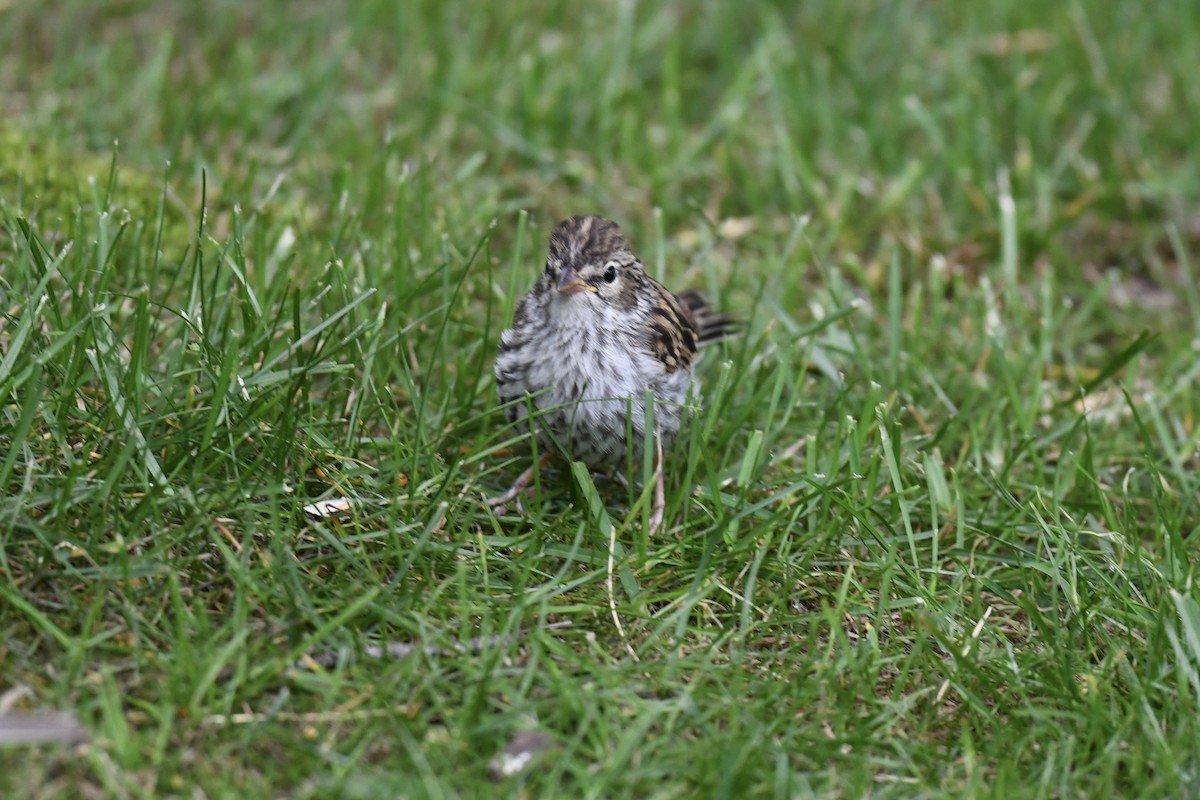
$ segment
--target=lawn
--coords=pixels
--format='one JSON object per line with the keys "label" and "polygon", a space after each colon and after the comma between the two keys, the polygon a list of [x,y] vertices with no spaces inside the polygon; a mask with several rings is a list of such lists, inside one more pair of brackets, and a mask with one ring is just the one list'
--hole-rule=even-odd
{"label": "lawn", "polygon": [[[88,732],[86,743],[0,749],[0,795],[15,797],[1183,797],[1200,795],[1200,593],[1195,580],[1200,528],[1200,279],[1200,16],[1189,2],[796,3],[568,2],[117,2],[6,0],[0,17],[0,710],[73,712]],[[694,286],[745,321],[745,335],[704,352],[702,409],[667,454],[667,523],[651,537],[644,465],[631,465],[632,481],[564,465],[543,472],[523,514],[492,515],[484,504],[530,463],[530,444],[503,421],[491,372],[499,334],[540,269],[553,223],[578,212],[617,219],[650,271],[676,290]],[[507,742],[532,730],[550,745],[516,775],[490,776]],[[305,511],[330,500],[343,512]]]}

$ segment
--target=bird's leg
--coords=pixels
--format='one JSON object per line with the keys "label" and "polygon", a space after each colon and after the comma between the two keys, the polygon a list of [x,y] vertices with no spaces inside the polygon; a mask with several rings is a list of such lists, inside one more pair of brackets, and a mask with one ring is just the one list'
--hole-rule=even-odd
{"label": "bird's leg", "polygon": [[516,498],[519,509],[520,505],[520,496],[526,495],[531,488],[528,485],[538,471],[548,464],[552,456],[551,452],[545,452],[537,461],[521,474],[507,491],[500,495],[489,498],[485,501],[496,515],[505,514],[507,504]]}
{"label": "bird's leg", "polygon": [[662,449],[661,438],[655,433],[655,452],[653,476],[655,483],[654,497],[652,510],[648,525],[648,534],[653,535],[662,524],[665,508],[664,476],[662,462]]}

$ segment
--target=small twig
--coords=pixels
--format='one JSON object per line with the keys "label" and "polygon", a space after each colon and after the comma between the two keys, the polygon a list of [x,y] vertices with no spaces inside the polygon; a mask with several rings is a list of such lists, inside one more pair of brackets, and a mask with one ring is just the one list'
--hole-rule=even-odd
{"label": "small twig", "polygon": [[90,738],[87,731],[73,712],[28,712],[18,711],[6,713],[0,717],[0,746],[44,744],[42,743],[77,744],[85,742]]}
{"label": "small twig", "polygon": [[[518,632],[514,634],[495,635],[474,637],[464,642],[453,642],[448,647],[432,644],[423,646],[404,642],[386,642],[382,644],[364,646],[362,653],[369,658],[400,660],[419,653],[431,658],[459,655],[478,654],[486,650],[510,645],[524,637]],[[312,670],[316,668],[330,669],[338,665],[342,650],[303,655],[295,664],[296,669]],[[556,630],[570,627],[574,624],[569,620],[546,624],[544,630]]]}
{"label": "small twig", "polygon": [[394,708],[378,709],[363,709],[348,711],[306,712],[245,712],[229,714],[213,714],[201,718],[201,725],[251,724],[271,721],[289,723],[298,723],[313,724],[352,721],[407,715],[412,713],[412,706],[399,706]]}
{"label": "small twig", "polygon": [[89,733],[73,712],[26,711],[14,710],[16,703],[35,696],[32,688],[19,683],[0,694],[0,746],[27,745],[47,743],[78,744],[89,740]]}
{"label": "small twig", "polygon": [[229,521],[219,518],[215,518],[214,524],[220,532],[227,540],[239,556],[242,552],[242,545],[231,532],[222,522]]}

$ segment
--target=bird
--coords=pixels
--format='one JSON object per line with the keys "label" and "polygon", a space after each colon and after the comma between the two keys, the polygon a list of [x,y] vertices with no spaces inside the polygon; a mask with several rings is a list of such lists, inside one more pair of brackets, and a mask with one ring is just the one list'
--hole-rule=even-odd
{"label": "bird", "polygon": [[[732,314],[715,312],[698,291],[671,292],[649,275],[614,221],[588,214],[563,220],[551,232],[544,270],[516,307],[511,327],[502,332],[494,368],[498,397],[510,422],[534,431],[542,454],[539,462],[523,472],[508,491],[485,501],[495,512],[502,513],[508,503],[527,493],[535,472],[559,454],[595,470],[617,466],[632,454],[633,463],[641,463],[647,438],[647,416],[652,416],[654,498],[647,530],[652,533],[662,525],[665,503],[663,452],[690,418],[699,397],[695,369],[701,346],[739,333],[739,320]],[[653,395],[653,415],[647,415],[646,395]]]}

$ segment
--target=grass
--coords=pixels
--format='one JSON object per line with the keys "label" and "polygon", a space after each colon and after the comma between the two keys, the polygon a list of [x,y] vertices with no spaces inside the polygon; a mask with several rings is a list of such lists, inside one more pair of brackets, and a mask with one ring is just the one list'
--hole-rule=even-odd
{"label": "grass", "polygon": [[[0,4],[0,582],[0,690],[24,687],[17,707],[76,711],[92,734],[87,746],[0,751],[0,786],[11,796],[377,797],[381,796],[1178,797],[1200,793],[1200,593],[1196,589],[1200,188],[1192,121],[1200,117],[1200,20],[1185,3],[943,4],[690,4],[292,3],[15,2]],[[747,335],[705,355],[703,411],[669,455],[667,531],[648,539],[644,491],[565,467],[544,475],[524,517],[491,517],[479,499],[506,487],[531,455],[497,410],[490,370],[499,332],[538,268],[549,227],[563,215],[597,211],[619,220],[649,265],[675,287],[696,286],[749,321]],[[546,731],[554,747],[519,776],[489,783],[488,764],[519,729]],[[312,521],[303,506],[338,497],[352,500],[353,514]],[[389,641],[417,647],[407,658],[374,659],[365,649]]]}

